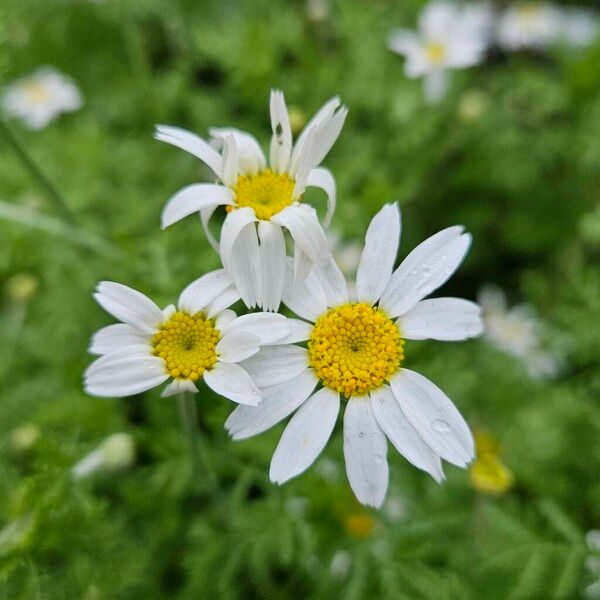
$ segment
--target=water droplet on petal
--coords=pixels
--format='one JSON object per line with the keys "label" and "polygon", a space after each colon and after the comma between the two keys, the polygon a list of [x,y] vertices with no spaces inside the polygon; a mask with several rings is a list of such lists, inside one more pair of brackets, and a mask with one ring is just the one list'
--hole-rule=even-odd
{"label": "water droplet on petal", "polygon": [[362,432],[359,432],[358,437],[360,438],[364,438],[364,432],[360,431]]}
{"label": "water droplet on petal", "polygon": [[383,460],[383,456],[380,454],[375,454],[374,457],[374,461],[376,464],[380,464]]}
{"label": "water droplet on petal", "polygon": [[442,433],[446,432],[450,430],[450,427],[448,423],[444,420],[440,419],[437,419],[432,421],[430,425],[433,430]]}

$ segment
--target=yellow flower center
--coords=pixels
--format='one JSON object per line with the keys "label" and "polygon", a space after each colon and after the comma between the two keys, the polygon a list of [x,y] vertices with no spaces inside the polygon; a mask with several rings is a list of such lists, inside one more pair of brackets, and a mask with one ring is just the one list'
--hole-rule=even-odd
{"label": "yellow flower center", "polygon": [[174,378],[185,379],[196,381],[203,375],[204,371],[212,368],[217,361],[216,345],[219,339],[219,332],[210,320],[206,319],[203,313],[199,313],[193,316],[183,311],[178,311],[168,320],[161,325],[159,331],[152,337],[153,354],[163,359],[165,363],[167,372]]}
{"label": "yellow flower center", "polygon": [[365,303],[348,303],[329,310],[317,320],[308,344],[309,360],[316,374],[325,386],[342,393],[347,397],[364,395],[371,391],[380,387],[391,375],[397,371],[404,357],[403,350],[404,342],[395,323],[380,310]]}
{"label": "yellow flower center", "polygon": [[484,454],[476,459],[470,467],[470,479],[473,486],[478,492],[494,495],[500,495],[508,491],[512,485],[513,481],[513,474],[503,463],[497,455],[491,454]]}
{"label": "yellow flower center", "polygon": [[532,3],[528,4],[525,4],[518,7],[518,13],[521,20],[525,25],[529,25],[533,23],[538,17],[542,12],[542,6],[538,3]]}
{"label": "yellow flower center", "polygon": [[437,65],[441,64],[445,60],[446,51],[444,45],[438,43],[432,42],[427,44],[425,49],[427,58],[432,64]]}
{"label": "yellow flower center", "polygon": [[35,81],[25,82],[23,88],[31,103],[39,104],[45,102],[50,96],[50,92],[46,86],[38,82]]}
{"label": "yellow flower center", "polygon": [[258,219],[267,220],[292,203],[295,181],[285,173],[277,174],[268,168],[254,175],[240,175],[233,190],[235,195],[236,206],[226,206],[228,212],[240,207],[249,207],[253,208]]}

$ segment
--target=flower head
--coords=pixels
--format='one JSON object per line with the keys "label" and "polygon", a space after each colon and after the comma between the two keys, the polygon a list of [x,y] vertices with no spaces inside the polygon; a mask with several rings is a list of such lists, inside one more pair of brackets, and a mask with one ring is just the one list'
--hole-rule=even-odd
{"label": "flower head", "polygon": [[561,17],[559,10],[550,4],[539,2],[525,2],[509,7],[503,12],[498,25],[497,35],[500,45],[507,50],[513,51],[530,48],[539,49],[546,47],[555,41],[560,31]]}
{"label": "flower head", "polygon": [[471,465],[469,471],[471,483],[475,490],[481,493],[498,496],[503,494],[511,488],[514,478],[512,472],[503,462],[500,455],[500,444],[490,433],[484,430],[480,430],[475,433],[476,452],[476,459]]}
{"label": "flower head", "polygon": [[28,128],[37,130],[45,127],[62,113],[76,111],[83,105],[82,95],[73,80],[51,67],[42,67],[30,75],[16,81],[7,87],[2,98],[2,105],[7,114],[21,119]]}
{"label": "flower head", "polygon": [[[268,164],[258,142],[251,134],[232,128],[214,128],[210,130],[213,141],[212,145],[195,134],[174,127],[158,126],[154,137],[190,152],[208,165],[218,180],[213,184],[197,184],[186,187],[169,200],[162,213],[162,223],[164,228],[190,214],[199,212],[208,238],[221,255],[223,265],[240,291],[241,297],[248,307],[261,306],[266,310],[278,310],[282,295],[285,271],[286,250],[283,230],[288,230],[295,243],[296,278],[305,275],[311,264],[318,262],[328,255],[326,239],[315,209],[301,200],[305,189],[310,186],[324,189],[328,199],[328,208],[322,224],[327,227],[335,209],[335,182],[330,172],[319,166],[339,136],[348,111],[336,97],[329,100],[307,124],[294,145],[289,115],[282,91],[272,91],[270,101],[272,135]],[[208,222],[218,206],[225,206],[227,215],[221,230],[220,243],[215,240],[208,228]]]}
{"label": "flower head", "polygon": [[[305,471],[323,450],[334,428],[342,399],[347,402],[344,418],[344,454],[349,482],[358,500],[364,504],[380,507],[385,497],[388,481],[387,449],[386,437],[412,464],[429,473],[439,482],[444,478],[441,458],[463,468],[474,456],[473,440],[468,427],[453,404],[442,391],[426,378],[404,367],[405,340],[417,339],[462,340],[479,335],[483,330],[479,308],[475,303],[456,298],[423,299],[447,280],[458,267],[467,253],[472,238],[459,226],[445,229],[422,243],[394,270],[400,235],[400,216],[396,204],[385,206],[373,219],[368,229],[356,279],[357,298],[350,299],[345,279],[333,259],[314,267],[304,281],[294,282],[292,264],[288,265],[284,303],[301,318],[288,320],[291,334],[276,345],[267,345],[256,355],[242,362],[263,392],[263,400],[257,408],[238,407],[227,420],[226,427],[234,439],[243,439],[261,433],[295,412],[284,432],[271,461],[270,476],[272,481],[281,484]],[[307,341],[307,348],[297,344]]]}
{"label": "flower head", "polygon": [[274,343],[290,332],[284,316],[270,313],[255,313],[238,317],[228,307],[239,299],[239,294],[223,269],[207,274],[190,284],[180,295],[177,308],[173,304],[162,310],[151,300],[141,293],[119,283],[101,282],[94,297],[102,307],[122,322],[101,329],[94,334],[90,348],[90,353],[100,355],[85,371],[85,389],[91,395],[117,397],[140,393],[170,380],[162,395],[166,396],[181,392],[197,392],[196,384],[201,379],[218,394],[242,404],[255,405],[261,400],[261,394],[248,373],[239,363],[256,353],[262,343]]}

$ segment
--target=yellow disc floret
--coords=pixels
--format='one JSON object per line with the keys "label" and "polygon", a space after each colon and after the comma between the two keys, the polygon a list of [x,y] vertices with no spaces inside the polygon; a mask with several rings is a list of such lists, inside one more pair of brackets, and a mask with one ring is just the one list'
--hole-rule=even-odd
{"label": "yellow disc floret", "polygon": [[210,320],[206,319],[203,313],[199,313],[193,316],[183,311],[178,311],[168,320],[161,325],[159,331],[152,337],[153,354],[163,359],[168,373],[175,378],[196,381],[203,375],[204,371],[212,368],[217,361],[216,345],[219,340],[219,332]]}
{"label": "yellow disc floret", "polygon": [[295,181],[285,173],[277,174],[268,168],[254,175],[242,175],[238,177],[234,190],[236,206],[228,206],[226,210],[230,211],[240,207],[249,207],[253,208],[258,219],[267,220],[292,203]]}
{"label": "yellow disc floret", "polygon": [[319,378],[325,386],[342,393],[347,397],[363,395],[379,387],[394,373],[398,370],[404,357],[403,350],[404,342],[395,323],[380,310],[365,303],[348,303],[330,310],[318,319],[308,342],[309,360]]}

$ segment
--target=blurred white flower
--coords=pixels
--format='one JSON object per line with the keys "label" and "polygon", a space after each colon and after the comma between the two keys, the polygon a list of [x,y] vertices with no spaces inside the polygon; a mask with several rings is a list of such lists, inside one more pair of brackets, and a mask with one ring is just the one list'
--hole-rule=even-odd
{"label": "blurred white flower", "polygon": [[398,496],[391,496],[385,503],[383,509],[385,514],[390,521],[397,522],[402,520],[406,517],[408,512],[406,503],[404,499]]}
{"label": "blurred white flower", "polygon": [[492,344],[507,353],[517,357],[522,360],[530,375],[536,378],[549,378],[555,376],[559,367],[558,357],[552,353],[543,349],[539,334],[542,327],[540,322],[531,306],[523,304],[508,308],[505,294],[502,290],[494,286],[485,286],[478,295],[478,301],[482,309],[485,326],[485,338]]}
{"label": "blurred white flower", "polygon": [[37,443],[41,435],[40,429],[34,423],[26,423],[12,430],[10,436],[12,448],[18,452],[27,452]]}
{"label": "blurred white flower", "polygon": [[80,91],[72,79],[62,74],[51,67],[42,67],[30,75],[18,80],[7,86],[2,98],[2,107],[7,114],[21,119],[25,125],[31,129],[38,130],[45,127],[62,113],[76,111],[82,106],[83,102]]}
{"label": "blurred white flower", "polygon": [[410,78],[424,77],[424,91],[426,99],[430,102],[438,102],[445,94],[448,82],[447,71],[451,69],[462,69],[481,63],[489,45],[493,14],[489,5],[485,4],[462,7],[452,2],[441,0],[428,4],[420,15],[418,31],[399,29],[392,31],[387,44],[390,49],[406,58],[405,73]]}
{"label": "blurred white flower", "polygon": [[324,480],[330,483],[336,483],[339,479],[340,471],[340,467],[338,463],[334,460],[326,457],[322,457],[318,462],[316,466],[316,469],[320,477]]}
{"label": "blurred white flower", "polygon": [[295,496],[286,500],[286,508],[289,515],[293,517],[300,518],[305,517],[309,504],[307,497]]}
{"label": "blurred white flower", "polygon": [[109,436],[95,449],[78,462],[72,469],[73,476],[77,479],[88,476],[95,472],[102,471],[113,472],[123,470],[131,466],[135,460],[135,445],[132,435],[125,433],[116,433]]}
{"label": "blurred white flower", "polygon": [[598,14],[592,11],[579,8],[569,8],[563,10],[561,15],[560,32],[561,38],[569,45],[576,47],[584,47],[592,44],[598,37],[600,30],[600,23],[598,18]]}
{"label": "blurred white flower", "polygon": [[332,576],[339,578],[343,578],[347,576],[350,570],[352,563],[352,558],[348,551],[343,550],[339,550],[333,555],[330,567],[330,572]]}
{"label": "blurred white flower", "polygon": [[322,23],[328,19],[330,14],[330,4],[329,0],[306,0],[306,13],[309,20],[314,23]]}
{"label": "blurred white flower", "polygon": [[541,49],[554,42],[559,34],[561,23],[561,15],[559,10],[551,4],[534,2],[528,2],[509,7],[503,12],[498,25],[497,35],[499,44],[507,50],[514,51],[526,48]]}
{"label": "blurred white flower", "polygon": [[600,530],[596,529],[595,530],[591,530],[587,532],[586,537],[586,542],[588,547],[590,551],[600,553]]}

